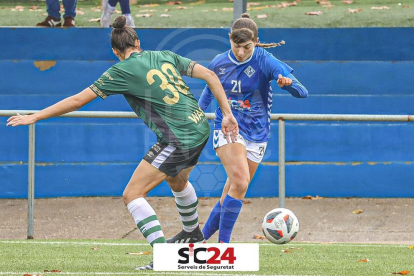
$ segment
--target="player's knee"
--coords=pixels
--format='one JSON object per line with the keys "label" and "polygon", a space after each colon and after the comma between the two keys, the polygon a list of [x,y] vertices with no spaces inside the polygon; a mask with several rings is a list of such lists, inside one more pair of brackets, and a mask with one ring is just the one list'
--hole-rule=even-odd
{"label": "player's knee", "polygon": [[186,186],[188,181],[188,176],[187,178],[183,177],[177,177],[173,178],[167,178],[166,180],[171,189],[176,192],[179,192],[185,189]]}
{"label": "player's knee", "polygon": [[139,191],[137,190],[133,191],[129,189],[125,189],[123,193],[122,198],[124,202],[126,205],[133,200],[139,198],[144,198],[147,196],[148,192],[149,191]]}
{"label": "player's knee", "polygon": [[240,193],[244,193],[246,192],[250,181],[250,177],[248,173],[241,172],[237,172],[233,174],[231,181],[231,185],[233,189],[238,190],[236,191]]}

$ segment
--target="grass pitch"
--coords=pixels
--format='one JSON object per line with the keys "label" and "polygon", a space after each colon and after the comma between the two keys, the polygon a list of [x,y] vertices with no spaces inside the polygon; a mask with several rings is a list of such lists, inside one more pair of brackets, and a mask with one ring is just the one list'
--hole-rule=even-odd
{"label": "grass pitch", "polygon": [[[260,28],[332,28],[355,27],[414,27],[414,0],[356,0],[351,4],[346,4],[341,0],[320,1],[312,0],[297,1],[297,6],[277,7],[284,2],[289,3],[294,1],[248,1],[248,11],[255,20]],[[131,6],[131,13],[135,19],[136,28],[172,28],[195,27],[212,28],[229,27],[233,19],[232,3],[226,0],[218,1],[183,1],[182,5],[166,5],[164,1],[146,1],[139,1]],[[47,16],[45,1],[27,1],[0,0],[0,26],[34,26]],[[76,25],[80,27],[100,27],[99,22],[90,22],[101,17],[100,0],[85,2],[78,2],[77,8]],[[308,12],[321,12],[321,15],[307,15]],[[113,19],[121,13],[113,15]],[[120,8],[118,4],[117,9],[120,13]],[[140,3],[154,3],[144,5]],[[258,16],[265,16],[262,20]]]}
{"label": "grass pitch", "polygon": [[275,245],[268,243],[260,243],[260,272],[178,272],[134,271],[135,267],[148,264],[153,259],[151,255],[126,254],[152,251],[150,246],[146,243],[128,240],[34,240],[30,241],[20,240],[1,240],[0,245],[0,275],[107,275],[228,275],[232,274],[267,275],[371,275],[388,275],[392,274],[409,275],[414,272],[414,250],[412,246],[403,245],[335,244],[314,244],[292,243],[285,245]]}

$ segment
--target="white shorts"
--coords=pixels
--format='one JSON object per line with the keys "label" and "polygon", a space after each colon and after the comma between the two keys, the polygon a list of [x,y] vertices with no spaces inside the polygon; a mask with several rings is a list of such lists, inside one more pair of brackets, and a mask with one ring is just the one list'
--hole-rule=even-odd
{"label": "white shorts", "polygon": [[[247,158],[252,161],[257,163],[261,162],[265,153],[267,145],[267,142],[256,143],[251,141],[246,140],[246,139],[239,134],[236,143],[239,143],[245,146],[247,153]],[[216,149],[227,144],[228,144],[226,138],[221,130],[214,130],[213,139],[213,148]]]}

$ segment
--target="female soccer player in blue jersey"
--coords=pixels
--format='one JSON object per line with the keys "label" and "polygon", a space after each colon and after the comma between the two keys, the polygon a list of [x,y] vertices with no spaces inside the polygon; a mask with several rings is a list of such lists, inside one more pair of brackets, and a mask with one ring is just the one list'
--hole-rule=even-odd
{"label": "female soccer player in blue jersey", "polygon": [[[82,91],[34,114],[22,116],[18,114],[9,118],[7,126],[15,126],[33,124],[40,120],[61,115],[79,109],[99,96],[103,99],[114,94],[123,94],[133,110],[151,130],[155,132],[158,140],[147,153],[136,169],[123,193],[123,199],[142,234],[150,244],[167,242],[165,238],[156,214],[145,198],[148,192],[165,180],[172,188],[176,203],[180,208],[181,218],[185,227],[194,230],[202,237],[198,224],[197,205],[198,201],[193,186],[188,181],[190,172],[194,167],[208,139],[210,132],[207,120],[190,90],[180,75],[184,75],[205,80],[213,92],[225,114],[222,125],[222,131],[230,135],[235,140],[238,134],[238,125],[227,103],[225,94],[218,78],[213,72],[195,62],[168,51],[143,51],[140,47],[140,42],[136,33],[132,28],[125,26],[127,19],[123,16],[119,16],[113,23],[114,28],[111,34],[111,42],[113,51],[120,61],[107,70],[101,77],[90,86]],[[152,263],[137,269],[153,269]]]}
{"label": "female soccer player in blue jersey", "polygon": [[[239,137],[235,143],[228,143],[225,136],[220,130],[223,120],[222,108],[217,108],[214,129],[213,146],[222,162],[228,176],[221,198],[214,207],[202,231],[206,241],[219,229],[219,242],[229,243],[233,228],[242,206],[242,201],[247,191],[249,185],[265,152],[270,132],[270,118],[272,102],[272,92],[270,82],[274,79],[280,88],[288,92],[293,96],[299,98],[306,98],[309,91],[292,75],[293,69],[277,59],[263,48],[275,47],[280,43],[264,44],[258,42],[258,27],[248,14],[243,14],[241,18],[235,21],[229,35],[231,46],[231,50],[216,56],[209,66],[209,69],[215,72],[219,78],[227,95],[231,109],[239,124]],[[206,86],[199,101],[200,106],[204,111],[212,100],[211,87]]]}

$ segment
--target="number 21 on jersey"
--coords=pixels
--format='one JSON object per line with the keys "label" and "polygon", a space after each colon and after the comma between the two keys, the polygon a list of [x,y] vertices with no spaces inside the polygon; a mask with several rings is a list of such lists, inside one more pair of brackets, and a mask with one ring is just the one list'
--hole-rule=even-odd
{"label": "number 21 on jersey", "polygon": [[241,81],[239,80],[240,81],[235,80],[231,80],[231,85],[232,83],[233,87],[231,91],[232,92],[237,93],[241,93]]}

